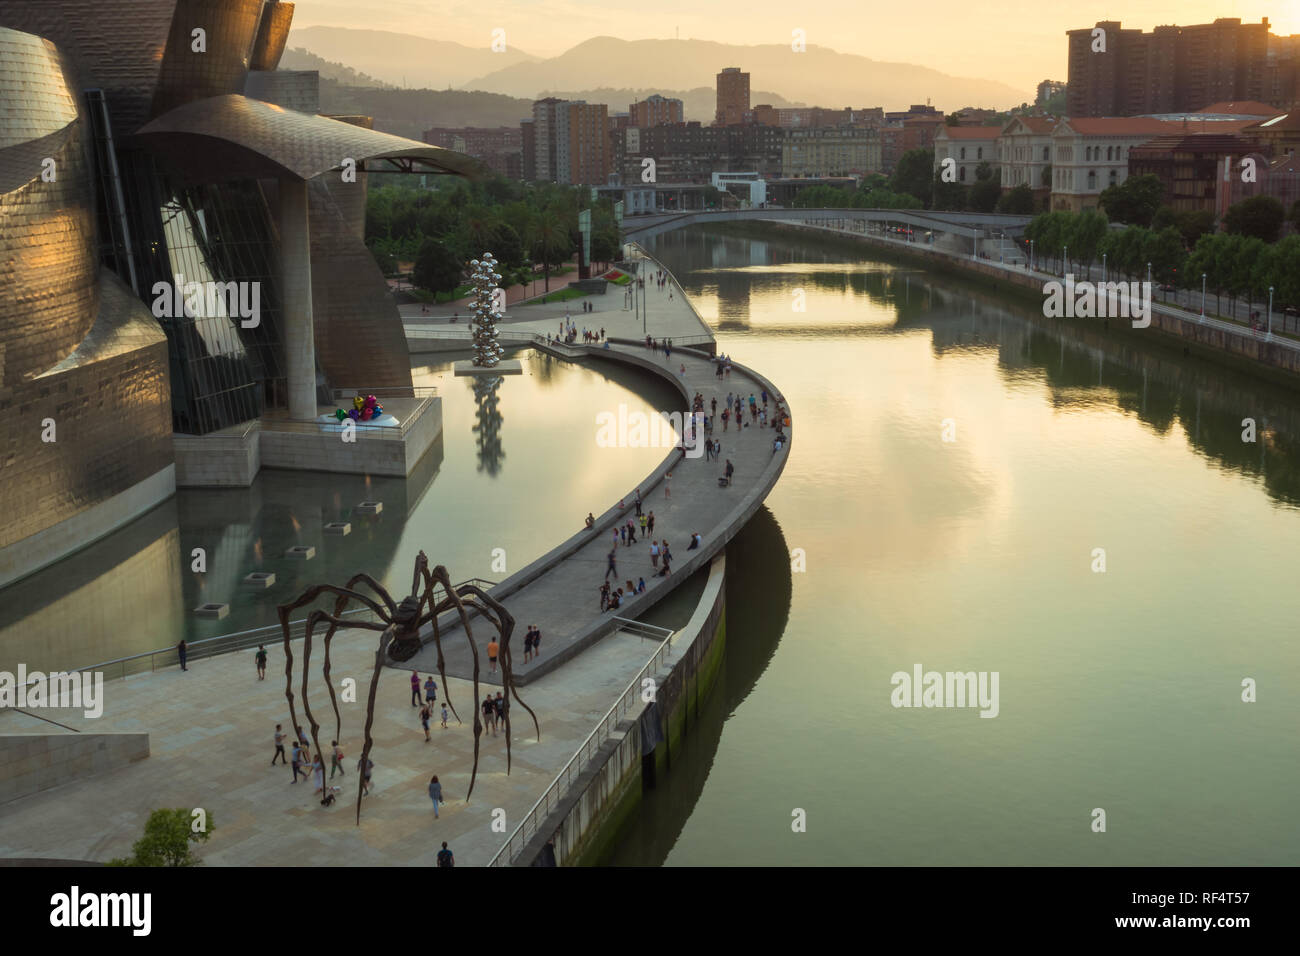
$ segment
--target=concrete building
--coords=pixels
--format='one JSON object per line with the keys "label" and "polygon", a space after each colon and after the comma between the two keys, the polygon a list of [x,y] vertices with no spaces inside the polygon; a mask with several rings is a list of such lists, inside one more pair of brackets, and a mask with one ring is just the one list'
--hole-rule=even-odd
{"label": "concrete building", "polygon": [[[1234,193],[1233,188],[1224,188],[1224,180],[1240,180],[1240,160],[1259,151],[1259,142],[1247,137],[1230,133],[1179,132],[1158,137],[1133,148],[1128,157],[1129,175],[1156,175],[1165,186],[1165,202],[1180,212],[1209,211],[1220,217],[1225,213]],[[1267,159],[1260,155],[1263,162],[1257,173],[1268,169]]]}
{"label": "concrete building", "polygon": [[954,160],[957,183],[972,184],[976,179],[976,171],[980,165],[986,163],[996,171],[998,164],[998,140],[1003,128],[999,126],[975,127],[950,127],[939,125],[934,137],[935,167],[936,172],[942,171],[946,159]]}
{"label": "concrete building", "polygon": [[1046,104],[1049,99],[1066,91],[1067,84],[1063,81],[1044,80],[1037,85],[1036,93],[1035,105],[1042,106]]}
{"label": "concrete building", "polygon": [[631,104],[629,108],[629,126],[646,127],[684,123],[684,107],[682,99],[666,98],[658,94],[653,94],[645,99]]}
{"label": "concrete building", "polygon": [[[534,144],[533,173],[531,178],[538,181],[554,182],[558,180],[560,164],[557,156],[558,128],[561,121],[558,107],[565,101],[554,97],[548,97],[534,102],[532,127]],[[563,119],[567,124],[567,113]]]}
{"label": "concrete building", "polygon": [[1059,122],[1052,134],[1052,176],[1051,209],[1073,211],[1097,207],[1099,194],[1108,186],[1122,184],[1130,173],[1128,160],[1130,150],[1178,128],[1180,124],[1142,117],[1121,117],[1093,118],[1067,118]]}
{"label": "concrete building", "polygon": [[1053,135],[1060,120],[1051,116],[1016,116],[1002,130],[997,143],[999,178],[1004,191],[1023,184],[1029,185],[1037,197],[1044,197],[1050,194],[1052,186],[1051,180]]}
{"label": "concrete building", "polygon": [[779,128],[751,124],[742,126],[708,127],[696,122],[625,131],[626,157],[622,175],[625,183],[641,182],[643,161],[648,158],[654,160],[657,182],[708,184],[713,172],[752,168],[765,177],[780,176],[785,131]]}
{"label": "concrete building", "polygon": [[523,143],[523,131],[521,127],[506,127],[484,128],[475,127],[455,128],[441,128],[435,127],[425,131],[422,137],[424,142],[478,159],[492,171],[511,179],[518,179],[523,177],[522,149]]}
{"label": "concrete building", "polygon": [[[1069,41],[1068,116],[1075,117],[1131,116],[1198,110],[1219,100],[1266,100],[1266,90],[1294,89],[1294,59],[1276,57],[1269,63],[1270,36],[1267,17],[1257,24],[1243,24],[1239,18],[1220,18],[1209,24],[1157,27],[1150,33],[1122,28],[1120,21],[1100,21],[1095,27],[1067,31]],[[1277,75],[1284,62],[1291,71],[1291,77]]]}
{"label": "concrete building", "polygon": [[857,129],[850,127],[833,128],[789,129],[785,131],[782,147],[782,176],[787,178],[860,176],[881,171],[881,148],[879,132],[874,129]]}
{"label": "concrete building", "polygon": [[1242,134],[1259,142],[1264,152],[1273,159],[1280,159],[1286,156],[1300,151],[1300,108],[1285,112],[1243,127]]}
{"label": "concrete building", "polygon": [[733,126],[745,123],[750,110],[750,74],[743,72],[737,67],[724,68],[716,77],[716,101],[715,126]]}

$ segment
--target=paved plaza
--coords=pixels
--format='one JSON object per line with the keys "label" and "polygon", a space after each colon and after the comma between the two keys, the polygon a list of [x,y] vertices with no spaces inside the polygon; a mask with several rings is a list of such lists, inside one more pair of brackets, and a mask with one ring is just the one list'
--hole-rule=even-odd
{"label": "paved plaza", "polygon": [[[450,688],[439,688],[439,706],[449,689],[464,723],[431,721],[432,742],[426,743],[410,698],[409,669],[386,666],[381,674],[373,730],[374,790],[364,801],[361,826],[354,825],[365,700],[375,660],[376,632],[340,631],[332,646],[334,686],[355,679],[354,702],[341,703],[346,775],[335,806],[322,808],[310,782],[290,783],[290,768],[271,764],[275,724],[290,728],[282,649],[272,644],[266,681],[256,681],[252,650],[199,660],[186,673],[174,668],[106,683],[104,716],[95,720],[64,711],[41,712],[82,732],[150,733],[149,759],[14,801],[0,808],[0,856],[103,860],[128,853],[151,808],[204,807],[214,815],[215,835],[198,853],[212,865],[433,865],[442,840],[447,840],[460,865],[485,865],[654,651],[657,642],[618,631],[520,690],[542,723],[540,743],[525,710],[513,706],[513,768],[507,776],[504,734],[483,737],[474,797],[466,803],[473,754],[470,651],[459,633],[444,638]],[[686,551],[692,531],[704,534],[706,554],[722,547],[727,517],[751,494],[763,494],[758,477],[771,460],[771,429],[721,430],[714,431],[738,471],[735,487],[718,487],[723,461],[687,459],[674,466],[669,497],[663,484],[643,486],[644,507],[657,515],[654,538],[672,540],[675,568],[700,551]],[[513,662],[520,673],[533,666],[523,662],[522,633],[528,623],[543,629],[543,657],[553,655],[599,617],[598,591],[612,539],[610,532],[578,532],[593,539],[504,601],[517,620]],[[616,346],[613,350],[681,370],[685,389],[722,401],[728,391],[758,394],[762,388],[739,368],[725,381],[703,355],[675,350],[669,359],[640,347]],[[537,331],[545,331],[568,310],[580,327],[605,327],[607,335],[639,337],[632,312],[621,312],[622,293],[615,286],[607,296],[589,296],[597,312],[584,316],[576,302],[514,309],[515,315],[538,309]],[[687,302],[665,290],[648,289],[650,327],[655,335],[696,335],[705,330]],[[618,547],[618,582],[643,576],[654,590],[672,586],[651,574],[648,540]],[[321,675],[322,653],[316,649],[309,691],[327,756],[335,722]],[[2,733],[70,732],[20,713],[0,714]],[[447,802],[435,821],[426,785],[438,773]],[[476,627],[484,688],[498,689],[484,655],[487,628]],[[436,661],[431,646],[406,665],[427,676]],[[573,516],[577,531],[587,510],[600,515],[617,502],[585,502]],[[307,726],[300,700],[301,662],[293,686],[301,724]],[[635,617],[649,596],[625,605],[619,616]],[[625,517],[634,515],[633,489],[627,489]],[[496,808],[504,810],[504,825],[492,826]]]}

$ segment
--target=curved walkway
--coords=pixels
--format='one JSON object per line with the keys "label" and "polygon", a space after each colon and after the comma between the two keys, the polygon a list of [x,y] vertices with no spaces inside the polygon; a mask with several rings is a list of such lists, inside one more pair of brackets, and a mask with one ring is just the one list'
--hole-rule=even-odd
{"label": "curved walkway", "polygon": [[[698,458],[687,458],[681,449],[671,449],[661,464],[640,483],[644,510],[655,514],[654,532],[630,545],[614,544],[614,530],[636,516],[634,486],[623,499],[597,516],[594,529],[584,529],[490,591],[516,618],[517,628],[511,644],[515,674],[523,684],[573,658],[576,654],[617,629],[614,612],[600,612],[598,594],[611,548],[616,552],[617,575],[610,575],[612,588],[645,577],[648,591],[624,603],[617,616],[634,618],[642,614],[721,550],[761,505],[779,477],[793,445],[793,425],[785,430],[787,440],[781,452],[773,452],[774,429],[753,425],[738,430],[734,423],[724,432],[719,418],[728,391],[759,399],[765,389],[769,396],[769,416],[781,397],[770,381],[752,370],[734,364],[730,375],[718,379],[714,361],[698,352],[674,349],[669,357],[641,346],[618,345],[609,347],[575,346],[588,360],[617,362],[642,368],[675,384],[687,409],[696,392],[704,395],[706,408],[716,396],[720,414],[712,436],[723,443],[721,460],[708,460],[703,453],[703,434]],[[464,641],[442,641],[448,676],[471,676],[473,659]],[[654,539],[671,542],[673,572],[666,578],[653,576],[649,548]],[[543,634],[542,654],[532,662],[523,662],[522,633],[530,623],[538,626]],[[421,653],[399,666],[424,672],[436,668],[436,650],[430,642]],[[574,510],[574,523],[581,526],[588,504],[561,489],[552,500]],[[731,487],[722,488],[718,482],[728,458],[736,468]],[[703,535],[700,548],[687,550],[693,532]],[[483,663],[479,679],[498,682],[499,676],[489,676]],[[475,634],[481,650],[487,639],[481,630]],[[594,413],[590,425],[594,442],[598,429]],[[445,633],[455,633],[459,626],[450,619]],[[618,416],[618,408],[595,410]]]}

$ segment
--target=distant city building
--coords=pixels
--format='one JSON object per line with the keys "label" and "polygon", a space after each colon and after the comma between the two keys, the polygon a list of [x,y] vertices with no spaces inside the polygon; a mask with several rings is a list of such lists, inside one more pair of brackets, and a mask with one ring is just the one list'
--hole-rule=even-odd
{"label": "distant city building", "polygon": [[1267,153],[1275,160],[1300,151],[1300,109],[1293,110],[1260,121],[1245,128],[1242,133],[1260,142]]}
{"label": "distant city building", "polygon": [[534,162],[532,180],[557,182],[557,125],[559,121],[557,109],[565,101],[554,97],[548,97],[534,102],[533,110]]}
{"label": "distant city building", "polygon": [[521,138],[521,178],[527,181],[534,181],[538,179],[535,123],[534,119],[527,119],[520,122]]}
{"label": "distant city building", "polygon": [[790,129],[785,131],[782,149],[782,176],[788,178],[861,176],[871,172],[878,172],[882,169],[880,135],[876,129],[834,128]]}
{"label": "distant city building", "polygon": [[658,94],[654,94],[629,106],[629,125],[643,128],[684,122],[684,107],[682,99],[666,98]]}
{"label": "distant city building", "polygon": [[[1243,24],[1239,18],[1220,18],[1210,24],[1156,27],[1151,33],[1122,28],[1120,21],[1099,21],[1094,28],[1069,30],[1067,113],[1072,117],[1132,116],[1198,110],[1216,101],[1265,99],[1265,94],[1295,88],[1294,44],[1286,44],[1287,56],[1270,58],[1270,37],[1267,17],[1257,24]],[[1280,76],[1277,71],[1285,63],[1290,76]]]}
{"label": "distant city building", "polygon": [[949,127],[940,125],[934,136],[935,172],[941,171],[946,159],[952,159],[957,183],[968,184],[975,182],[977,169],[984,162],[996,171],[998,160],[998,138],[1002,131],[1001,126],[973,127]]}
{"label": "distant city building", "polygon": [[1065,92],[1068,86],[1064,81],[1044,80],[1038,84],[1035,105],[1039,106],[1043,106],[1053,97]]}
{"label": "distant city building", "polygon": [[626,157],[622,171],[624,183],[642,182],[643,159],[654,159],[657,182],[682,183],[708,183],[713,172],[742,169],[756,171],[765,178],[779,176],[781,171],[784,131],[779,128],[755,125],[708,127],[696,122],[642,129],[630,128],[625,131]]}
{"label": "distant city building", "polygon": [[1239,158],[1253,158],[1256,162],[1255,182],[1246,183],[1241,176],[1216,177],[1215,209],[1225,209],[1248,198],[1260,195],[1269,196],[1279,201],[1288,213],[1300,197],[1300,155],[1293,152],[1275,156],[1271,161],[1262,153],[1247,154]]}
{"label": "distant city building", "polygon": [[467,127],[463,128],[432,128],[424,132],[423,139],[426,143],[459,152],[480,160],[489,168],[500,175],[514,179],[523,178],[522,148],[523,144],[523,127],[505,127],[487,128]]}
{"label": "distant city building", "polygon": [[1039,198],[1051,194],[1051,179],[1053,135],[1059,122],[1055,116],[1016,116],[1002,129],[997,145],[1000,184],[1006,191],[1023,184],[1029,186]]}
{"label": "distant city building", "polygon": [[596,185],[605,183],[610,172],[607,106],[603,104],[589,104],[579,102],[568,104],[567,151],[569,162],[567,178],[558,181],[575,184]]}
{"label": "distant city building", "polygon": [[552,97],[534,102],[531,133],[521,125],[521,169],[524,135],[532,136],[532,179],[563,184],[600,185],[606,183],[610,172],[610,132],[606,105],[564,100]]}
{"label": "distant city building", "polygon": [[1062,119],[1053,132],[1051,210],[1077,211],[1097,207],[1099,194],[1107,187],[1123,183],[1130,174],[1129,151],[1160,136],[1179,130],[1179,124],[1142,117],[1116,117],[1098,118],[1083,117]]}
{"label": "distant city building", "polygon": [[995,125],[1001,115],[998,110],[972,108],[968,107],[956,112],[957,125],[968,127]]}
{"label": "distant city building", "polygon": [[750,111],[750,74],[743,72],[737,67],[727,67],[718,74],[716,80],[716,103],[715,126],[731,126],[743,124]]}
{"label": "distant city building", "polygon": [[[1129,176],[1156,175],[1165,187],[1165,203],[1180,211],[1209,211],[1220,217],[1225,213],[1233,190],[1220,188],[1221,180],[1242,178],[1235,174],[1241,159],[1259,150],[1258,142],[1247,137],[1231,133],[1192,132],[1160,136],[1132,149],[1128,158]],[[1231,169],[1235,175],[1225,177],[1224,169]],[[1261,156],[1263,168],[1267,169],[1267,160]]]}

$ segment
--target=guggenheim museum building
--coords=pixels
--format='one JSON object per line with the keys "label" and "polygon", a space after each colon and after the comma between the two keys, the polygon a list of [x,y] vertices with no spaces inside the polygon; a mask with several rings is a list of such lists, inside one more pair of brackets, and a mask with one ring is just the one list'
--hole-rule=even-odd
{"label": "guggenheim museum building", "polygon": [[[397,307],[363,240],[367,170],[467,175],[475,166],[463,155],[372,130],[369,118],[320,116],[317,74],[277,70],[294,12],[292,3],[265,0],[0,0],[0,483],[8,500],[0,516],[0,588],[127,524],[186,485],[248,484],[262,465],[350,469],[335,456],[337,438],[323,451],[311,423],[337,399],[336,389],[362,388],[408,398],[407,413],[421,413]],[[398,452],[391,473],[406,474],[423,440]],[[268,443],[277,422],[285,429],[280,444]]]}

